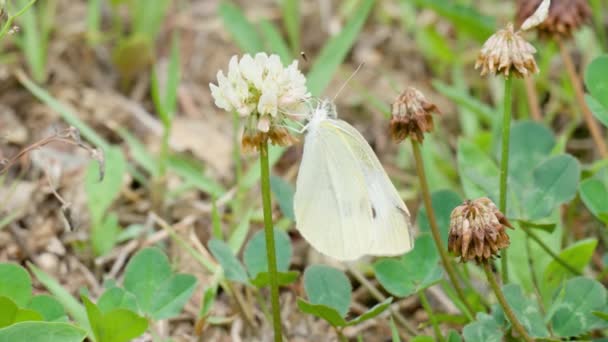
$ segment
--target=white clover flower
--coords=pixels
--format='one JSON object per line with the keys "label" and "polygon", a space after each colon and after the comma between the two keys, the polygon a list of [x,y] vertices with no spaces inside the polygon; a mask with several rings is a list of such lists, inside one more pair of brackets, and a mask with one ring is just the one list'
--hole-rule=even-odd
{"label": "white clover flower", "polygon": [[298,68],[298,62],[294,61],[290,66],[284,67],[278,55],[268,55],[264,53],[258,53],[253,57],[247,53],[239,59],[236,55],[230,59],[227,76],[221,70],[217,74],[217,85],[210,82],[210,90],[216,106],[227,111],[236,111],[240,116],[248,118],[242,145],[256,144],[262,139],[271,139],[273,143],[284,145],[289,143],[291,138],[283,137],[288,133],[282,125],[289,114],[296,113],[302,110],[304,103],[311,97],[306,87],[306,79]]}

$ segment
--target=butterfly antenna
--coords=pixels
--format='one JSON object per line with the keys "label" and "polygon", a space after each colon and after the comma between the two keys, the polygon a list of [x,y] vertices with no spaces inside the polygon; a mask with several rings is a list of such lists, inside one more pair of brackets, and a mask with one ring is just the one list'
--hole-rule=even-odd
{"label": "butterfly antenna", "polygon": [[346,86],[353,78],[364,65],[366,63],[361,63],[357,68],[349,77],[343,84],[335,95],[333,99],[332,98],[332,102],[335,101],[339,94],[343,91]]}

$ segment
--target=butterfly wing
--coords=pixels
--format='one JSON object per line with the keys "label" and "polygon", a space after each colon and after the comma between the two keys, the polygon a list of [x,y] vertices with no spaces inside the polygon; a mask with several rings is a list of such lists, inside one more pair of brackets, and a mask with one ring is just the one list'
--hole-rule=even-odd
{"label": "butterfly wing", "polygon": [[297,225],[298,229],[307,241],[320,252],[340,260],[353,260],[365,255],[395,255],[404,253],[412,247],[409,229],[409,213],[372,150],[365,140],[354,128],[343,121],[327,119],[322,121],[310,129],[305,141],[304,154],[298,177],[294,205]]}

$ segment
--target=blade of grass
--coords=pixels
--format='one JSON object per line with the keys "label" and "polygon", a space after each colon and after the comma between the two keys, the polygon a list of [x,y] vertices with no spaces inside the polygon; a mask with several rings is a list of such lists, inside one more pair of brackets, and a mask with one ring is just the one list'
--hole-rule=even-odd
{"label": "blade of grass", "polygon": [[267,20],[263,20],[260,24],[261,33],[270,51],[279,55],[283,64],[287,65],[290,64],[293,59],[292,55],[289,50],[287,44],[277,29],[271,22]]}
{"label": "blade of grass", "polygon": [[300,46],[300,4],[299,0],[282,0],[282,15],[283,21],[289,40],[291,48],[291,52],[295,55],[299,52]]}
{"label": "blade of grass", "polygon": [[353,45],[369,14],[374,4],[375,0],[364,0],[359,6],[355,12],[354,16],[350,19],[340,33],[328,41],[322,49],[311,68],[307,76],[308,89],[313,96],[319,96],[326,88],[329,84],[333,75],[344,60]]}
{"label": "blade of grass", "polygon": [[[34,79],[38,83],[44,83],[46,76],[45,66],[46,62],[46,53],[45,48],[46,44],[43,40],[42,31],[39,25],[39,16],[38,11],[41,9],[34,6],[29,10],[24,12],[19,19],[19,22],[22,27],[23,33],[17,38],[17,42],[24,54],[28,65]],[[27,2],[24,0],[17,0],[16,3],[20,8],[27,6]]]}
{"label": "blade of grass", "polygon": [[227,30],[228,30],[238,46],[244,51],[248,53],[254,53],[263,51],[264,47],[263,41],[261,37],[258,33],[255,26],[248,20],[240,9],[236,6],[227,2],[222,2],[219,7],[219,14],[222,19]]}
{"label": "blade of grass", "polygon": [[100,38],[101,26],[102,4],[102,0],[88,0],[87,9],[87,21],[86,19],[87,27],[87,40],[90,45],[94,45],[98,42]]}

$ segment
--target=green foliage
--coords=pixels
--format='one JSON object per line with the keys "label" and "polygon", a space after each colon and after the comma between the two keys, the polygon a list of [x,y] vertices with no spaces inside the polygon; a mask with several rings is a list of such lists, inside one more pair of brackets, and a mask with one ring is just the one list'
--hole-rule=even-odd
{"label": "green foliage", "polygon": [[2,263],[0,266],[0,296],[3,296],[12,301],[19,306],[26,306],[30,299],[32,292],[32,285],[30,275],[21,267],[14,264]]}
{"label": "green foliage", "polygon": [[263,51],[264,43],[257,31],[255,26],[249,21],[238,7],[224,0],[219,7],[219,14],[223,21],[226,28],[230,33],[236,43],[244,52],[252,54]]}
{"label": "green foliage", "polygon": [[[30,0],[24,7],[20,8],[13,13],[6,13],[6,8],[3,9],[6,16],[0,24],[0,39],[2,39],[9,31],[12,27],[13,24],[16,19],[31,8],[37,0]],[[4,5],[3,1],[0,5]]]}
{"label": "green foliage", "polygon": [[503,333],[500,325],[493,317],[485,313],[478,313],[475,321],[465,326],[463,330],[463,334],[465,341],[474,341],[497,342],[501,342],[503,339]]}
{"label": "green foliage", "polygon": [[308,89],[314,97],[321,95],[329,83],[332,76],[336,72],[354,43],[370,12],[374,4],[374,0],[362,0],[362,2],[339,34],[335,36],[324,45],[319,54],[312,65],[307,77],[307,81]]}
{"label": "green foliage", "polygon": [[[560,259],[565,261],[571,267],[575,270],[581,273],[588,264],[589,264],[598,242],[596,239],[586,239],[577,242],[561,251],[558,255]],[[552,260],[545,270],[543,275],[544,283],[547,288],[544,293],[550,293],[566,280],[575,276],[571,271],[555,260]]]}
{"label": "green foliage", "polygon": [[272,191],[274,195],[284,216],[295,222],[295,218],[293,206],[294,190],[293,186],[281,178],[273,175],[271,175],[270,182]]}
{"label": "green foliage", "polygon": [[[532,337],[540,338],[549,336],[549,332],[545,325],[542,315],[537,304],[525,296],[524,295],[519,285],[513,284],[508,284],[503,287],[503,291],[506,298],[514,313],[524,327]],[[497,306],[494,316],[502,317],[501,322],[506,320],[501,308]]]}
{"label": "green foliage", "polygon": [[191,275],[173,273],[170,267],[168,259],[164,253],[156,248],[147,248],[137,252],[126,266],[124,284],[125,289],[135,295],[139,309],[149,316],[157,320],[175,317],[181,310],[194,291],[196,284],[196,278]]}
{"label": "green foliage", "polygon": [[603,55],[594,59],[587,67],[585,74],[585,83],[592,97],[600,103],[605,109],[608,108],[608,80],[605,76],[608,72],[608,55]]}
{"label": "green foliage", "polygon": [[148,323],[146,319],[138,315],[134,312],[126,309],[116,309],[103,311],[85,296],[82,299],[85,305],[89,321],[97,342],[128,342],[144,333],[147,329]]}
{"label": "green foliage", "polygon": [[40,342],[78,342],[83,341],[86,335],[85,331],[67,323],[49,322],[21,322],[0,330],[0,342],[13,342],[17,341]]}
{"label": "green foliage", "polygon": [[[221,265],[226,279],[240,283],[254,286],[260,288],[269,284],[269,275],[267,263],[265,235],[263,231],[258,231],[251,238],[245,246],[243,254],[243,260],[247,270],[238,259],[235,254],[240,247],[235,245],[234,248],[222,241],[217,239],[212,239],[209,243],[209,247],[210,251],[214,257]],[[279,285],[286,285],[296,281],[299,273],[295,271],[288,271],[291,258],[293,253],[290,238],[285,232],[278,230],[274,230],[275,248],[277,259],[278,281]]]}
{"label": "green foliage", "polygon": [[108,214],[108,209],[120,193],[122,186],[123,178],[126,172],[126,161],[121,151],[117,148],[112,147],[105,152],[105,171],[103,179],[100,181],[99,176],[100,172],[96,162],[92,162],[88,167],[85,179],[85,191],[87,195],[87,202],[91,216],[91,227],[92,234],[91,238],[95,254],[102,255],[112,249],[117,240],[120,229],[118,222],[118,217],[114,214]]}
{"label": "green foliage", "polygon": [[374,271],[377,279],[387,291],[396,296],[401,297],[406,297],[423,290],[437,283],[442,279],[443,273],[439,263],[439,256],[435,247],[434,242],[429,234],[427,233],[421,235],[416,239],[413,250],[404,255],[398,259],[381,259],[374,264]]}
{"label": "green foliage", "polygon": [[[451,213],[454,208],[462,203],[462,200],[458,194],[450,190],[440,190],[431,194],[431,200],[437,222],[441,235],[443,241],[447,241],[448,237],[450,218]],[[428,233],[431,231],[426,209],[423,206],[420,210],[418,217],[418,222],[421,232]]]}
{"label": "green foliage", "polygon": [[605,223],[608,223],[608,190],[605,185],[600,179],[591,178],[580,183],[579,192],[581,199],[594,216]]}
{"label": "green foliage", "polygon": [[373,318],[377,316],[387,309],[392,301],[392,297],[376,305],[361,315],[353,319],[348,321],[344,318],[348,312],[351,302],[351,292],[352,288],[348,279],[344,273],[332,267],[321,265],[312,265],[307,268],[304,274],[304,287],[309,301],[299,298],[297,302],[299,308],[302,312],[314,315],[325,320],[334,327],[341,327],[354,325]]}
{"label": "green foliage", "polygon": [[583,277],[577,277],[567,281],[562,288],[556,292],[554,301],[548,312],[547,316],[551,323],[554,332],[560,336],[566,337],[577,336],[594,329],[607,327],[606,323],[592,313],[596,311],[606,310],[606,289],[599,282]]}

